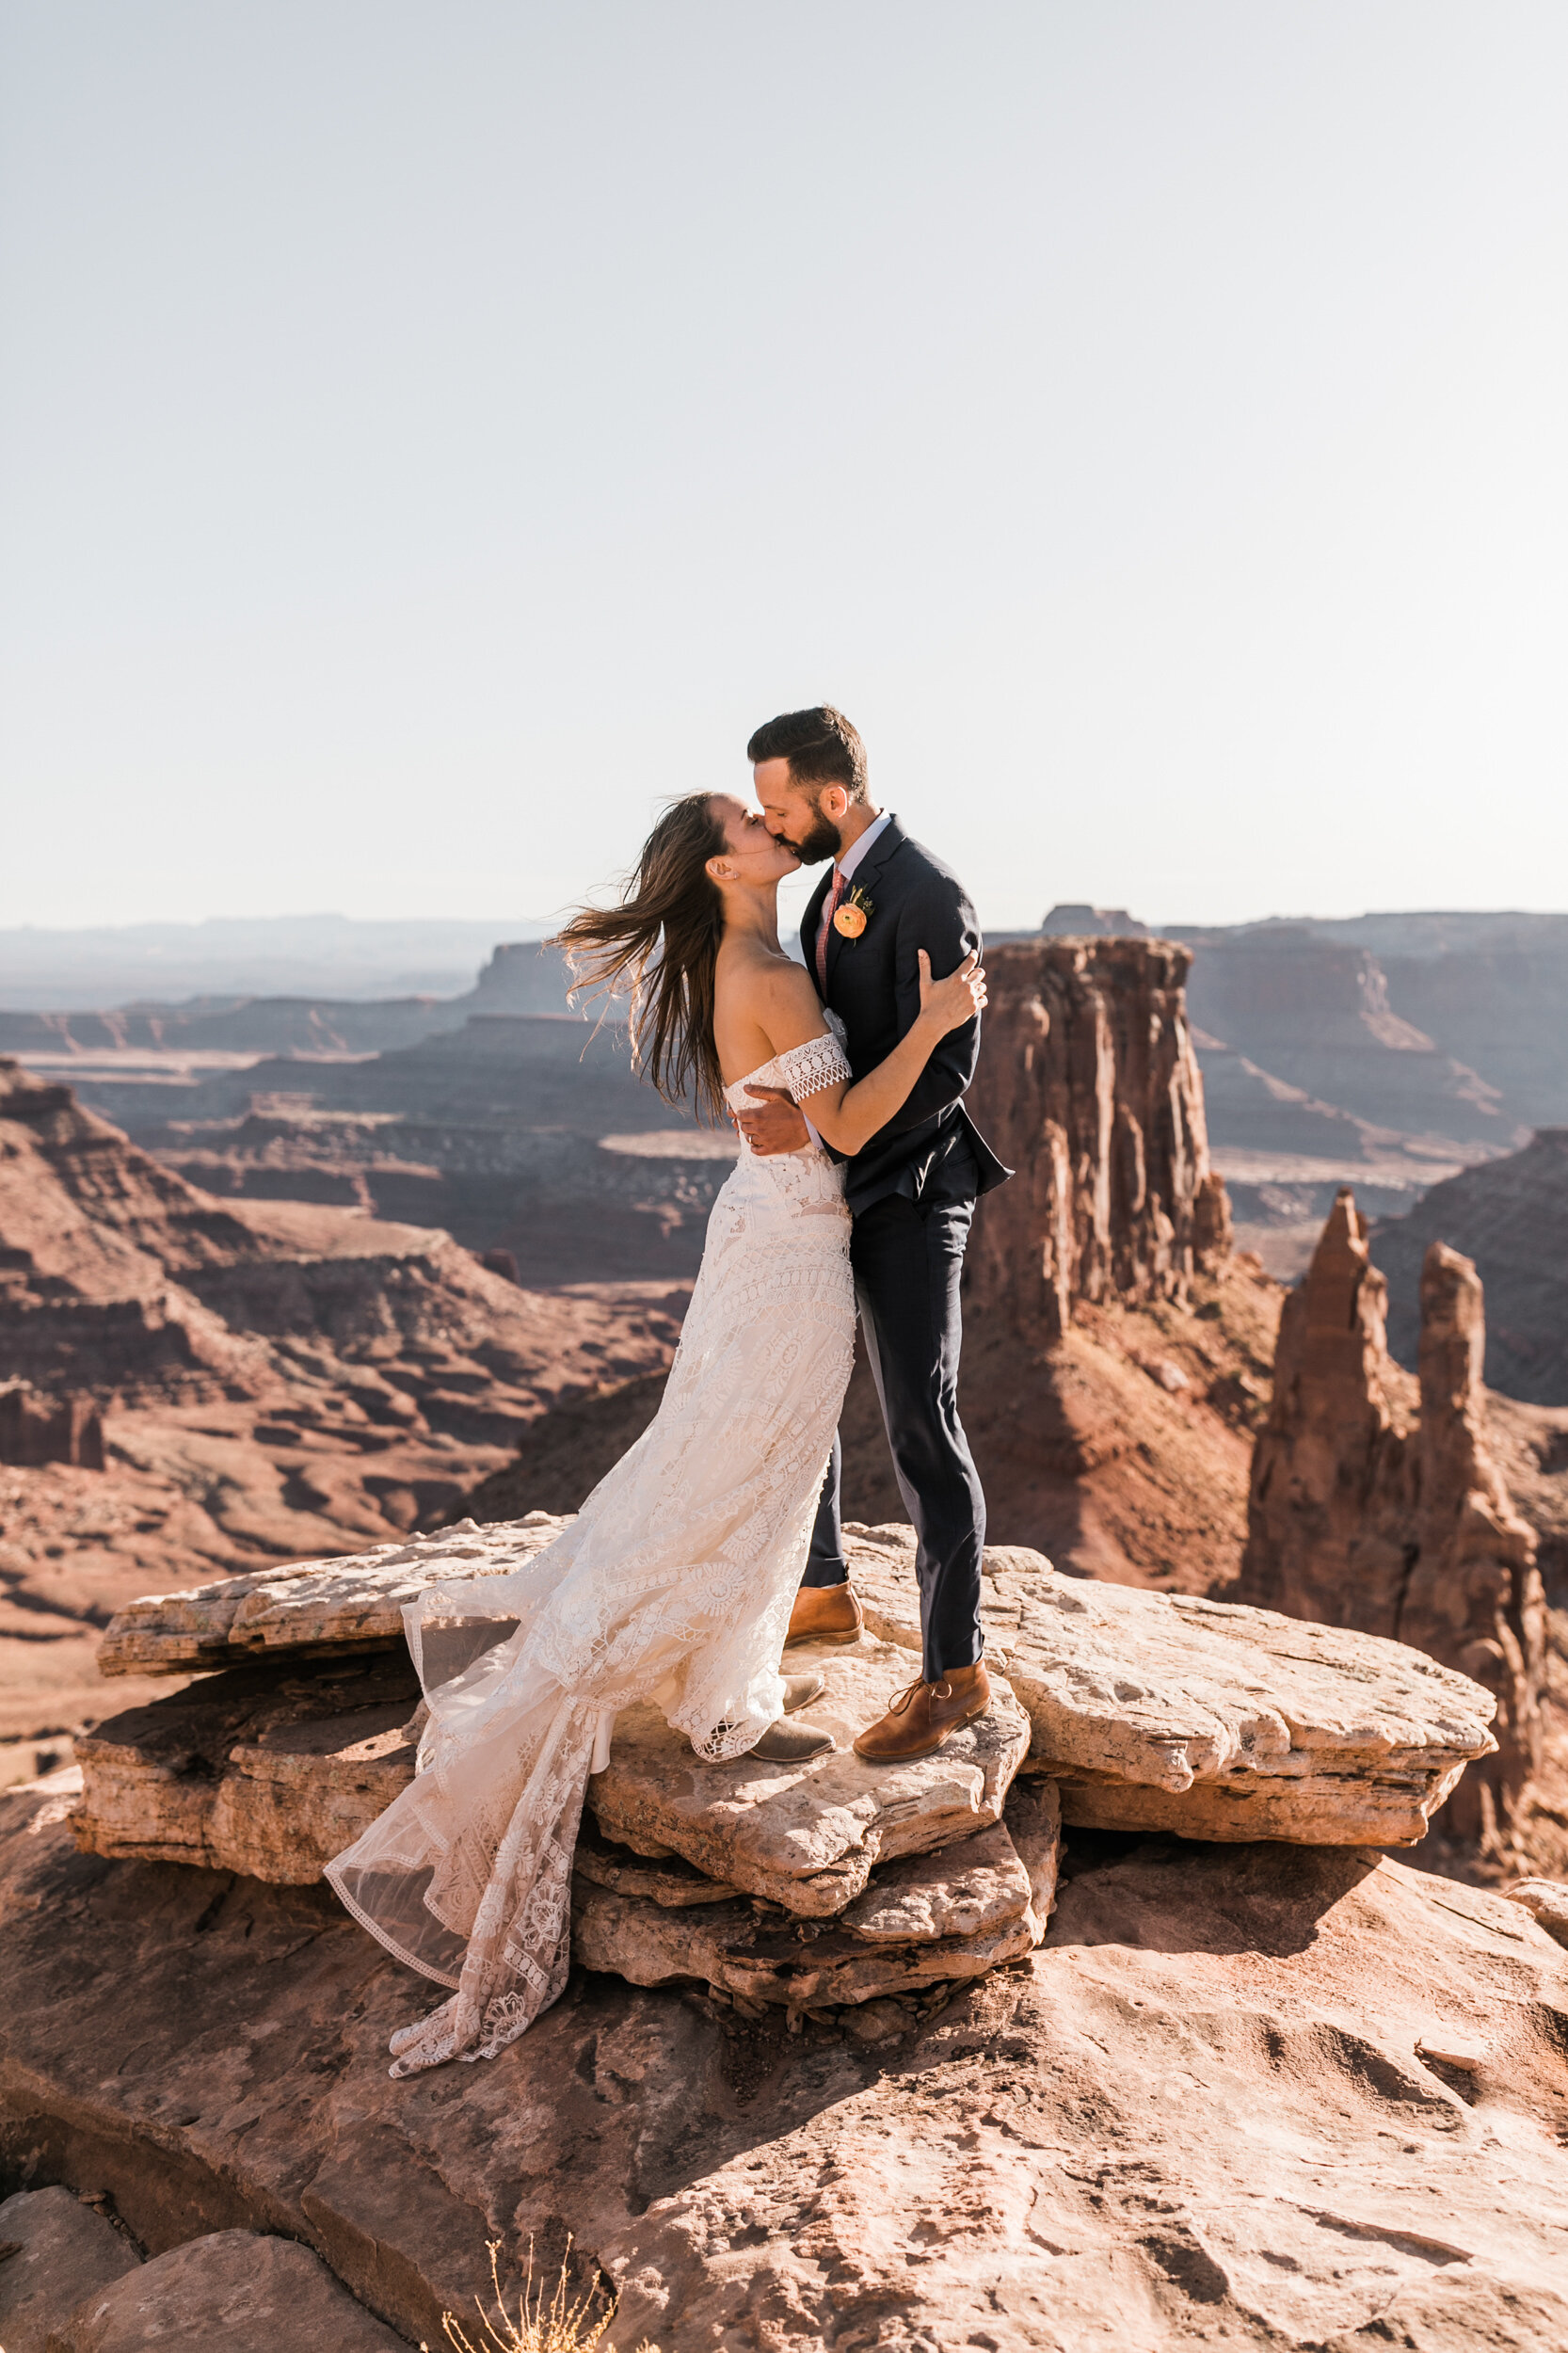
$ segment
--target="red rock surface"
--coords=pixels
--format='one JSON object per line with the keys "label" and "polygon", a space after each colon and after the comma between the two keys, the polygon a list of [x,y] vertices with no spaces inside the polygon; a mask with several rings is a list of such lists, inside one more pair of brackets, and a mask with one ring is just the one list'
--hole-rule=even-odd
{"label": "red rock surface", "polygon": [[390,2083],[386,2038],[422,2004],[421,1988],[337,1909],[328,1892],[78,1854],[45,1789],[0,1798],[6,2000],[0,2015],[0,2161],[21,2187],[55,2181],[107,2195],[150,2254],[236,2227],[276,2232],[314,2249],[352,2294],[417,2344],[488,2282],[485,2241],[501,2239],[509,2288],[531,2237],[547,2278],[567,2249],[607,2271],[624,2298],[611,2343],[702,2353],[846,2353],[846,2348],[991,2347],[1001,2353],[1221,2344],[1275,2353],[1548,2348],[1568,2331],[1560,2254],[1568,2223],[1568,2091],[1561,1947],[1521,1908],[1361,1851],[1072,1835],[1062,1901],[1039,1951],[944,2003],[890,1999],[785,2026],[689,1991],[646,1992],[577,1969],[561,2002],[496,2061]]}

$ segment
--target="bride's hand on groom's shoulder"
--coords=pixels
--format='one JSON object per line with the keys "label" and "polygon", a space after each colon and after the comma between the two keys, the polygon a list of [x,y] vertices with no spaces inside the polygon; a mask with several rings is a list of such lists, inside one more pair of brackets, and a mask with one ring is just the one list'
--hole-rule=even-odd
{"label": "bride's hand on groom's shoulder", "polygon": [[942,1035],[960,1028],[978,1016],[987,1002],[986,978],[977,952],[971,952],[952,973],[938,982],[932,977],[929,954],[923,949],[919,951],[920,1020]]}
{"label": "bride's hand on groom's shoulder", "polygon": [[745,1093],[755,1100],[732,1115],[737,1129],[747,1139],[753,1152],[761,1157],[802,1150],[809,1142],[809,1130],[789,1093],[782,1088],[748,1085]]}

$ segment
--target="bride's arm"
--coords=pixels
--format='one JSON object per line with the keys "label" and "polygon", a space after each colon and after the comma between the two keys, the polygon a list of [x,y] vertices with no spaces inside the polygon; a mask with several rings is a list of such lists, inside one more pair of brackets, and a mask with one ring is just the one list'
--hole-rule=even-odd
{"label": "bride's arm", "polygon": [[[986,1003],[985,978],[977,954],[970,953],[944,981],[932,980],[928,954],[919,951],[920,1009],[909,1030],[882,1063],[858,1082],[838,1076],[807,1094],[791,1085],[796,1101],[812,1125],[837,1151],[852,1157],[902,1109],[941,1037],[973,1020]],[[829,1036],[813,986],[803,969],[770,972],[757,1011],[776,1057]]]}

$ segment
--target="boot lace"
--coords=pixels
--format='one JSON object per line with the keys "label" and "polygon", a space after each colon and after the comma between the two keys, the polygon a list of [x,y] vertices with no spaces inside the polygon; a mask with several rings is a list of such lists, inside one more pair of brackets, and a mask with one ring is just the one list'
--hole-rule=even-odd
{"label": "boot lace", "polygon": [[952,1697],[952,1685],[945,1679],[929,1685],[922,1678],[918,1678],[910,1684],[893,1694],[889,1700],[888,1712],[891,1715],[900,1715],[911,1705],[920,1693],[929,1690],[934,1700],[943,1700]]}

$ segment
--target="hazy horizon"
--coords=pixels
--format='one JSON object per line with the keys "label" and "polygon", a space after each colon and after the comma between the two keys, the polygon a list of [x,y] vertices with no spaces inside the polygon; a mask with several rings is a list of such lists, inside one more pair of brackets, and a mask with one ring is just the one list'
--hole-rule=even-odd
{"label": "hazy horizon", "polygon": [[[361,1002],[421,997],[449,998],[468,993],[496,949],[506,942],[538,942],[550,926],[529,918],[358,919],[320,912],[297,917],[217,918],[191,923],[152,921],[76,929],[0,925],[0,1016],[73,1014],[129,1007],[254,999]],[[1481,948],[1498,946],[1486,924],[1568,926],[1568,913],[1500,910],[1371,910],[1349,919],[1276,915],[1257,921],[1313,925],[1327,938],[1352,941],[1377,956],[1432,954],[1438,946]],[[1155,936],[1193,939],[1206,929],[1178,917],[1143,918]],[[1027,927],[986,925],[990,939],[1020,936]],[[1528,930],[1503,936],[1509,948],[1529,947]],[[1390,936],[1384,926],[1435,926]],[[40,1052],[48,1042],[34,1039],[28,1051]]]}
{"label": "hazy horizon", "polygon": [[1057,901],[1126,907],[1148,922],[1264,920],[1272,913],[1550,911],[1568,760],[1568,147],[1560,131],[1568,16],[1544,0],[1391,0],[1260,11],[1243,0],[1120,0],[730,10],[711,0],[576,10],[513,0],[277,0],[265,12],[211,11],[192,0],[16,0],[0,22],[0,290],[11,333],[0,405],[5,799],[0,927],[251,920],[290,903],[373,920],[465,920],[476,896],[554,914],[624,868],[665,794],[746,787],[745,736],[776,710],[831,697],[867,736],[874,794],[959,869],[991,929],[1030,928]]}
{"label": "hazy horizon", "polygon": [[[340,909],[312,908],[238,916],[219,914],[188,918],[140,917],[96,924],[0,923],[0,938],[102,936],[136,932],[191,932],[231,926],[237,929],[316,923],[392,930],[427,926],[442,930],[461,928],[520,937],[547,936],[552,926],[551,918],[402,915],[348,916]],[[1404,917],[1568,917],[1568,906],[1367,906],[1336,911],[1279,906],[1230,920],[1237,928],[1258,923],[1324,922]],[[1161,914],[1108,901],[1090,902],[1066,894],[1042,910],[1035,925],[990,923],[989,929],[1034,929],[1058,907],[1084,905],[1097,913],[1123,912],[1144,923],[1211,928],[1207,921],[1167,911]],[[797,879],[808,888],[821,879],[821,868]]]}

